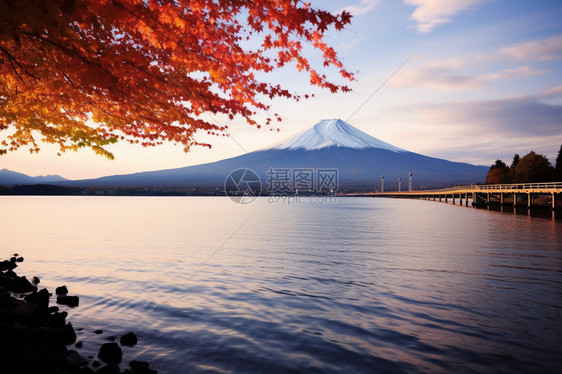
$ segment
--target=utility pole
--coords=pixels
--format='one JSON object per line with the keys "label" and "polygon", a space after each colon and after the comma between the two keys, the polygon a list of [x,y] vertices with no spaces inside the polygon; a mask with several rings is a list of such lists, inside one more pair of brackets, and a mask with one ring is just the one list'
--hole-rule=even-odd
{"label": "utility pole", "polygon": [[381,193],[385,192],[384,191],[384,176],[381,176]]}
{"label": "utility pole", "polygon": [[412,173],[409,173],[409,191],[413,191],[412,178]]}

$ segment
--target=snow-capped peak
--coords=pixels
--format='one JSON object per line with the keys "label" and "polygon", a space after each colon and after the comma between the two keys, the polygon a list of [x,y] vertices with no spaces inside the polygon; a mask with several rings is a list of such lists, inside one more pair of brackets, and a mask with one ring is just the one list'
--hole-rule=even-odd
{"label": "snow-capped peak", "polygon": [[321,121],[313,127],[307,130],[303,131],[288,139],[270,147],[267,149],[296,149],[315,150],[331,146],[353,148],[357,149],[370,148],[377,148],[389,150],[395,152],[405,152],[405,150],[382,141],[367,134],[361,131],[340,119],[327,119]]}

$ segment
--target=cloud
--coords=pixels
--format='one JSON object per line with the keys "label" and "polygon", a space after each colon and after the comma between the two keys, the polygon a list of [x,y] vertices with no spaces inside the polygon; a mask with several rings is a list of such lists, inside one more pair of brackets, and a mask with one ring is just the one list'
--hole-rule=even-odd
{"label": "cloud", "polygon": [[562,96],[562,86],[556,86],[558,87],[553,87],[549,89],[545,90],[541,93],[544,96],[555,97]]}
{"label": "cloud", "polygon": [[546,70],[537,70],[530,66],[521,66],[516,68],[502,70],[492,73],[484,74],[478,78],[485,83],[486,83],[492,80],[501,79],[510,79],[521,78],[533,75],[543,74],[547,72]]}
{"label": "cloud", "polygon": [[471,75],[454,73],[453,69],[447,68],[426,67],[426,66],[407,70],[395,78],[390,83],[391,87],[400,88],[408,88],[422,86],[448,90],[461,90],[474,89],[482,85],[481,84],[476,77]]}
{"label": "cloud", "polygon": [[483,87],[494,80],[523,78],[532,75],[545,73],[545,71],[535,69],[529,66],[522,66],[511,69],[499,70],[494,72],[482,74],[466,74],[456,72],[463,67],[461,62],[453,63],[446,62],[442,63],[432,63],[409,69],[399,75],[390,83],[392,87],[399,88],[408,88],[420,86],[430,87],[445,90],[471,90]]}
{"label": "cloud", "polygon": [[403,148],[431,156],[484,165],[491,164],[497,157],[509,162],[515,152],[522,156],[532,150],[545,155],[551,159],[555,157],[562,141],[562,105],[555,105],[542,102],[536,97],[524,97],[458,102],[425,103],[387,108],[377,122],[384,122],[391,130],[391,134],[385,140]]}
{"label": "cloud", "polygon": [[[417,66],[407,67],[390,82],[390,86],[397,88],[407,88],[423,86],[445,90],[471,90],[483,87],[495,80],[505,80],[522,78],[535,75],[548,73],[549,71],[532,65],[544,65],[539,62],[557,59],[562,59],[562,35],[544,39],[528,41],[523,43],[517,43],[501,47],[494,51],[466,55],[460,58],[454,58],[433,60]],[[546,95],[554,96],[554,91]],[[525,63],[527,64],[518,66],[516,65]],[[504,69],[499,68],[502,64]],[[514,65],[515,67],[506,68]]]}
{"label": "cloud", "polygon": [[562,35],[558,35],[546,39],[530,41],[516,44],[502,48],[499,52],[499,56],[509,58],[509,59],[518,61],[529,60],[547,61],[562,58]]}
{"label": "cloud", "polygon": [[354,16],[359,16],[367,13],[373,10],[380,2],[380,0],[363,0],[357,4],[344,7],[336,11],[336,13],[340,13],[345,10]]}
{"label": "cloud", "polygon": [[448,103],[426,105],[417,109],[423,114],[433,117],[435,123],[448,124],[454,123],[466,125],[469,131],[478,130],[485,131],[489,134],[512,136],[547,136],[562,135],[562,106],[544,103],[533,97],[518,97],[497,100],[475,101]]}
{"label": "cloud", "polygon": [[410,18],[417,22],[416,30],[421,33],[429,33],[436,27],[445,23],[451,22],[452,17],[459,13],[479,4],[491,1],[491,0],[414,0],[404,0],[406,4],[417,6]]}

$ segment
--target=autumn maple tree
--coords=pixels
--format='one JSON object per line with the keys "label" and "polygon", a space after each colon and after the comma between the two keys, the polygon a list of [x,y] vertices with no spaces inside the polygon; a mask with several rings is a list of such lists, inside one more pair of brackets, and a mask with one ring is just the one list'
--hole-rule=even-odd
{"label": "autumn maple tree", "polygon": [[296,93],[264,79],[264,74],[290,64],[309,75],[310,84],[336,91],[349,91],[347,85],[334,83],[312,66],[304,55],[305,42],[311,45],[322,54],[324,68],[336,68],[345,81],[354,79],[337,57],[334,49],[326,44],[324,34],[329,29],[342,30],[350,21],[350,13],[332,14],[295,0],[4,0],[0,4],[0,116],[1,154],[27,146],[31,152],[38,152],[40,141],[58,144],[61,151],[89,147],[99,154],[114,157],[103,147],[120,140],[151,146],[167,141],[183,144],[186,151],[193,145],[210,145],[197,142],[193,135],[200,130],[212,134],[224,134],[226,126],[215,124],[207,114],[222,114],[231,118],[242,117],[250,124],[259,126],[255,118],[258,112],[267,113],[266,126],[279,115],[270,113],[268,101],[279,96],[298,100],[307,93]]}

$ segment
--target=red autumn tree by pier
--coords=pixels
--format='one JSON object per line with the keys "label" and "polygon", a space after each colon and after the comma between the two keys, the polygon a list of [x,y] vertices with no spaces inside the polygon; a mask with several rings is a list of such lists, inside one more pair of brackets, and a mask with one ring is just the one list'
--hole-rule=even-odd
{"label": "red autumn tree by pier", "polygon": [[225,128],[201,116],[208,113],[244,118],[250,125],[257,125],[255,118],[258,112],[268,112],[267,125],[279,115],[270,113],[266,100],[283,97],[299,100],[302,93],[292,93],[286,88],[259,78],[267,73],[290,64],[308,73],[311,84],[336,92],[349,90],[347,86],[334,83],[315,69],[304,56],[302,43],[309,43],[322,54],[324,67],[337,68],[344,79],[353,80],[352,75],[343,67],[334,50],[324,42],[324,33],[331,28],[339,31],[350,22],[350,14],[343,12],[336,16],[295,0],[29,0],[9,0],[0,2],[0,135],[4,133],[0,148],[0,154],[27,146],[31,152],[37,152],[39,140],[58,144],[61,151],[90,147],[95,153],[114,158],[103,146],[122,140],[149,146],[168,141],[182,144],[186,151],[193,145],[209,145],[196,142],[194,135],[198,129],[213,134],[224,134]]}

